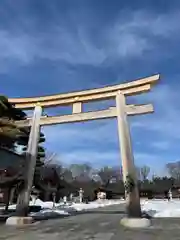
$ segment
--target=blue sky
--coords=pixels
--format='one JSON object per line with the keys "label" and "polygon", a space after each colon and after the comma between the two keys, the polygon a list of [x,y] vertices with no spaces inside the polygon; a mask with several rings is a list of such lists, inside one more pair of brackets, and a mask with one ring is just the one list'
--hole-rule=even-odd
{"label": "blue sky", "polygon": [[[154,103],[155,114],[129,118],[131,130],[135,160],[137,165],[147,164],[151,166],[153,172],[162,174],[166,172],[164,166],[167,162],[180,160],[180,133],[179,122],[180,110],[179,106],[180,76],[180,50],[179,46],[180,38],[180,1],[175,0],[171,2],[167,0],[152,1],[87,0],[15,0],[0,0],[0,66],[1,92],[10,97],[20,97],[37,96],[97,87],[121,83],[157,73],[161,73],[161,80],[158,85],[153,88],[151,93],[128,99],[129,103]],[[44,131],[47,138],[46,146],[48,150],[59,154],[59,159],[67,163],[73,162],[89,162],[97,166],[106,165],[118,165],[120,161],[116,120],[102,121],[45,127]],[[70,108],[57,108],[45,110],[50,114],[62,114],[70,111]],[[112,105],[112,103],[103,102],[98,104],[88,104],[87,108],[92,110]]]}

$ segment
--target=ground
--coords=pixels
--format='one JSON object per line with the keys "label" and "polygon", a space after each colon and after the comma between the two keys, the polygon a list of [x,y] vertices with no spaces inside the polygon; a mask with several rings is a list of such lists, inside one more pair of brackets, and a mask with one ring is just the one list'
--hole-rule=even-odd
{"label": "ground", "polygon": [[152,226],[147,229],[136,230],[132,230],[126,229],[120,225],[120,220],[124,214],[124,204],[119,204],[121,205],[116,205],[92,210],[87,213],[82,213],[78,215],[54,220],[43,221],[27,227],[23,228],[16,229],[2,225],[0,227],[0,240],[23,240],[27,239],[40,240],[40,239],[47,240],[111,240],[140,240],[138,239],[155,240],[153,239],[164,240],[180,240],[180,219],[167,218],[165,219],[152,219]]}

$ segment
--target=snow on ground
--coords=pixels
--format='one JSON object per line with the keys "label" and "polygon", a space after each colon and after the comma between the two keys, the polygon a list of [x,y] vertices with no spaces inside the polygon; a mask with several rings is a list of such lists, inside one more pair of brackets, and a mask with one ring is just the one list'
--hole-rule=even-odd
{"label": "snow on ground", "polygon": [[[141,201],[141,205],[142,211],[146,212],[147,213],[153,217],[157,218],[166,217],[164,218],[175,217],[180,217],[180,200],[176,199],[169,201],[165,199],[166,200],[157,200],[159,199],[148,200],[142,199]],[[92,202],[89,204],[75,204],[75,207],[73,204],[72,206],[77,209],[77,211],[88,209],[99,208],[97,207],[102,207],[115,204],[125,203],[125,201],[123,200],[104,200],[104,201],[97,202],[99,201]]]}
{"label": "snow on ground", "polygon": [[[69,215],[72,213],[70,212],[79,211],[77,212],[85,210],[94,209],[107,206],[123,203],[125,201],[121,200],[99,200],[92,202],[87,203],[89,204],[83,203],[69,203],[65,204],[63,203],[59,203],[53,204],[53,202],[44,202],[39,199],[35,199],[37,200],[30,201],[29,205],[32,206],[41,206],[41,211],[36,213],[32,213],[29,215],[37,216],[44,215],[49,216],[52,212],[52,215]],[[16,204],[14,204],[9,206],[9,209],[14,209],[16,208]],[[0,207],[0,209],[4,209],[4,207]]]}
{"label": "snow on ground", "polygon": [[[42,215],[47,215],[51,213],[53,214],[60,215],[70,215],[72,212],[77,211],[81,211],[100,208],[107,206],[124,203],[126,202],[123,200],[99,200],[91,202],[87,203],[89,204],[83,203],[67,203],[66,205],[63,203],[56,203],[54,207],[53,202],[44,202],[39,199],[35,200],[37,201],[30,201],[30,205],[33,206],[31,205],[41,206],[42,210],[41,211],[37,213],[33,213],[33,215],[41,214]],[[168,202],[167,200],[158,200],[155,199],[151,200],[141,200],[141,205],[142,211],[147,213],[151,216],[157,218],[166,217],[164,218],[173,217],[180,217],[180,200],[172,200]],[[15,209],[16,205],[9,205],[9,209]],[[0,207],[1,210],[5,207]]]}
{"label": "snow on ground", "polygon": [[180,217],[180,200],[173,200],[169,201],[165,200],[142,200],[141,203],[142,211],[144,211],[153,217],[158,218],[163,218],[176,217]]}

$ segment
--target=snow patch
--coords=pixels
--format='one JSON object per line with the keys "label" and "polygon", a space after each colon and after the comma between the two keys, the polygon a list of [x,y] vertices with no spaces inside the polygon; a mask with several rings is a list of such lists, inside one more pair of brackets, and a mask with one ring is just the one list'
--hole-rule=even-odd
{"label": "snow patch", "polygon": [[99,208],[108,206],[112,205],[121,204],[119,203],[124,203],[124,201],[120,200],[96,200],[98,201],[91,202],[87,204],[83,203],[74,203],[70,206],[72,207],[78,211],[81,211],[86,210]]}
{"label": "snow patch", "polygon": [[164,200],[147,200],[141,202],[142,211],[144,211],[150,215],[151,216],[157,218],[169,218],[174,217],[179,218],[180,216],[180,200],[174,200],[170,201]]}
{"label": "snow patch", "polygon": [[55,214],[56,215],[71,215],[69,213],[63,210],[53,209],[42,209],[41,211],[34,213],[30,213],[30,216],[46,216],[49,215],[47,216]]}

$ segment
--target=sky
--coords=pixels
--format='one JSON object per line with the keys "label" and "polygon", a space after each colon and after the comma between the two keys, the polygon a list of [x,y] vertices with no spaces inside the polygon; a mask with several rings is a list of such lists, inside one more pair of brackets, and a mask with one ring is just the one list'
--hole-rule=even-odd
{"label": "sky", "polygon": [[[100,87],[122,83],[159,73],[161,78],[158,84],[152,88],[152,92],[127,99],[128,103],[153,103],[155,112],[147,115],[131,117],[129,119],[135,163],[139,166],[146,165],[151,166],[151,173],[162,174],[166,172],[165,165],[169,162],[180,160],[180,129],[179,125],[180,105],[180,50],[179,46],[180,40],[180,1],[161,0],[157,1],[151,0],[122,1],[118,0],[40,0],[0,0],[0,67],[1,93],[9,97],[26,97],[47,95]],[[45,144],[47,151],[57,153],[60,160],[66,163],[88,162],[95,166],[112,165],[121,165],[116,119],[110,119],[81,123],[42,127],[47,139]],[[112,106],[115,102],[101,102],[85,106],[85,110],[96,110]],[[59,107],[45,110],[48,115],[70,113],[71,107]]]}

